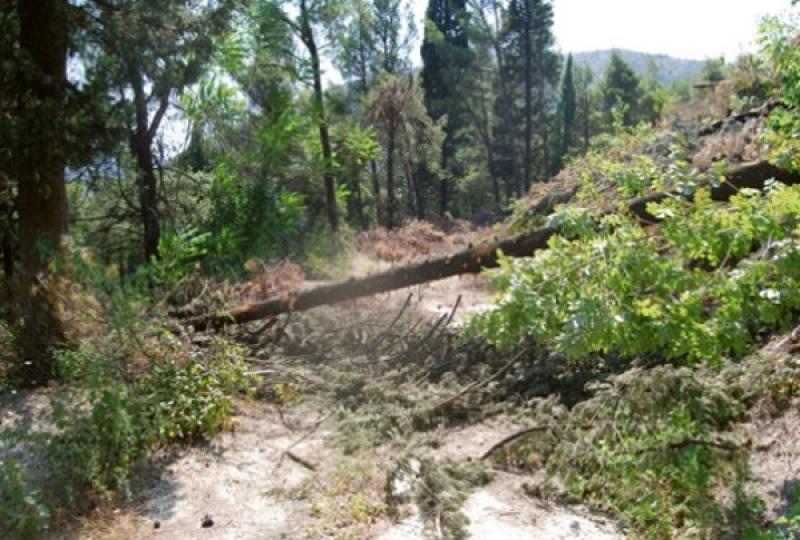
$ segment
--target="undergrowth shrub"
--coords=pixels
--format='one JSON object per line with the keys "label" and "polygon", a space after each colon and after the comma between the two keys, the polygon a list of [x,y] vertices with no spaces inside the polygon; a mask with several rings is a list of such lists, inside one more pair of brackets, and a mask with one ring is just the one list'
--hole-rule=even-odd
{"label": "undergrowth shrub", "polygon": [[39,491],[31,487],[24,470],[18,461],[11,459],[5,459],[0,464],[0,531],[4,530],[17,537],[24,538],[31,538],[47,528],[50,517],[50,511],[46,505],[41,502],[41,495]]}
{"label": "undergrowth shrub", "polygon": [[760,30],[760,40],[767,58],[780,82],[780,95],[782,102],[770,115],[768,121],[768,129],[765,135],[766,141],[772,148],[771,160],[780,166],[794,170],[800,170],[800,143],[797,138],[800,131],[800,117],[795,110],[800,104],[800,50],[797,39],[800,34],[800,15],[796,14],[784,17],[769,17],[763,21]]}
{"label": "undergrowth shrub", "polygon": [[[748,476],[749,443],[741,426],[754,402],[765,395],[783,395],[783,386],[791,382],[795,392],[800,381],[800,362],[783,365],[755,356],[744,363],[727,363],[719,370],[701,366],[661,366],[650,369],[636,368],[591,387],[593,396],[568,410],[553,397],[536,401],[531,413],[540,430],[506,447],[501,454],[509,465],[539,471],[529,489],[535,494],[565,498],[573,502],[584,502],[615,515],[634,537],[649,538],[691,537],[716,538],[725,533],[753,530],[761,509],[760,501],[747,495],[742,487]],[[734,501],[725,503],[721,494],[732,490]]]}
{"label": "undergrowth shrub", "polygon": [[[213,344],[210,352],[203,356],[182,354],[179,343],[171,344],[168,340],[131,344],[112,330],[108,342],[87,344],[77,349],[60,353],[56,361],[58,372],[68,385],[53,403],[52,433],[25,438],[33,456],[41,459],[49,474],[35,485],[27,479],[23,469],[8,465],[0,480],[0,493],[8,499],[4,507],[20,516],[15,520],[4,520],[0,527],[14,536],[45,528],[48,514],[86,511],[98,505],[130,496],[133,471],[152,449],[177,441],[191,442],[200,438],[212,436],[224,428],[231,409],[231,396],[250,387],[239,348],[221,340]],[[131,364],[125,347],[148,347],[146,365]],[[44,495],[35,499],[36,490]]]}
{"label": "undergrowth shrub", "polygon": [[501,258],[501,270],[490,273],[492,282],[501,293],[493,308],[471,320],[466,334],[481,335],[500,347],[510,348],[530,337],[574,360],[596,353],[616,355],[627,360],[648,357],[693,363],[705,361],[718,364],[724,356],[742,356],[770,330],[784,330],[800,310],[800,243],[797,226],[800,215],[800,188],[772,185],[763,193],[745,189],[725,207],[712,202],[707,189],[699,189],[692,204],[677,198],[649,209],[664,220],[659,234],[646,230],[630,218],[611,216],[594,225],[585,214],[568,213],[557,217],[565,235],[552,238],[547,249],[530,258]]}

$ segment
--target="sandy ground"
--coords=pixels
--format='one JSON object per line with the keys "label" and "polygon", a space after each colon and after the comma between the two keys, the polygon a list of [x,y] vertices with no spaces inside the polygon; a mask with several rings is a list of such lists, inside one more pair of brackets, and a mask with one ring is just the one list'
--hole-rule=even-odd
{"label": "sandy ground", "polygon": [[[328,537],[309,534],[309,524],[314,521],[312,506],[305,500],[291,496],[292,490],[301,486],[316,474],[285,455],[287,448],[322,469],[332,466],[341,456],[325,444],[325,422],[315,429],[316,421],[309,422],[306,417],[320,418],[316,412],[308,411],[284,417],[293,429],[286,426],[274,408],[257,402],[237,403],[235,431],[221,435],[205,447],[187,449],[172,457],[141,494],[140,502],[102,522],[89,523],[75,536],[90,539],[130,539],[149,538],[169,540],[214,539],[283,539]],[[622,539],[609,521],[582,510],[547,503],[525,496],[521,485],[526,477],[497,472],[491,483],[473,492],[462,509],[471,522],[468,528],[471,539]],[[494,421],[449,432],[436,456],[463,459],[485,451],[499,437],[513,429],[511,424]],[[344,537],[390,540],[421,540],[432,537],[424,532],[424,525],[418,517],[412,516],[396,522],[381,517],[355,536]],[[202,522],[207,515],[213,520],[213,527],[202,528]]]}
{"label": "sandy ground", "polygon": [[[239,402],[236,407],[234,430],[217,437],[206,446],[186,449],[171,457],[166,465],[141,493],[139,503],[104,525],[87,527],[77,535],[84,538],[158,538],[163,540],[273,538],[296,538],[302,526],[297,517],[305,510],[302,502],[280,495],[284,491],[300,485],[314,473],[284,454],[289,448],[296,455],[319,461],[325,451],[322,441],[326,435],[324,423],[317,426],[318,418],[325,418],[315,411],[304,411],[302,419],[287,417],[285,425],[275,408],[258,402]],[[204,528],[202,523],[208,515],[214,524]]]}

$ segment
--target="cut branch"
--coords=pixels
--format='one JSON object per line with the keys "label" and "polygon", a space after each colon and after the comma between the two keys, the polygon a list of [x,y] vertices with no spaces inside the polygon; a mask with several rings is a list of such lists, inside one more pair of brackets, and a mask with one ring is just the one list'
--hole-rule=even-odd
{"label": "cut branch", "polygon": [[[536,250],[547,249],[549,239],[559,233],[559,228],[545,227],[506,239],[497,239],[481,246],[468,248],[450,255],[400,267],[381,273],[358,279],[352,278],[346,282],[318,287],[305,292],[254,304],[249,304],[218,315],[188,317],[186,322],[198,329],[221,328],[229,324],[241,324],[295,311],[303,311],[319,306],[339,303],[467,273],[479,273],[485,269],[498,267],[499,253],[512,257],[531,256]],[[732,169],[727,176],[727,181],[711,190],[712,200],[725,201],[743,188],[762,188],[767,180],[775,179],[788,184],[800,184],[800,174],[780,169],[767,162],[755,162]],[[671,197],[682,197],[678,190],[651,194],[628,202],[627,209],[634,216],[648,222],[658,222],[657,218],[648,212],[647,208],[650,203],[656,203]],[[600,215],[614,214],[614,209],[604,211]]]}

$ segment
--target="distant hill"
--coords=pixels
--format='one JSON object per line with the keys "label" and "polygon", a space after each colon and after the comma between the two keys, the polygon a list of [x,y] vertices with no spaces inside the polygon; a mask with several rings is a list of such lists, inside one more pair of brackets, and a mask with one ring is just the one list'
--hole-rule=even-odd
{"label": "distant hill", "polygon": [[[634,69],[638,74],[643,75],[647,73],[650,62],[654,61],[657,67],[657,78],[661,84],[667,84],[673,81],[696,75],[702,70],[704,62],[697,60],[678,59],[662,54],[654,54],[618,49],[623,57]],[[576,63],[588,65],[592,70],[596,81],[603,78],[611,57],[612,49],[577,53],[573,55]]]}

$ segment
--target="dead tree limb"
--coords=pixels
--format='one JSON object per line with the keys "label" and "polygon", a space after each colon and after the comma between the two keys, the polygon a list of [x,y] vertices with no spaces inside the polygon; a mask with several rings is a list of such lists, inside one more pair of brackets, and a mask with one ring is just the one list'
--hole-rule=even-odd
{"label": "dead tree limb", "polygon": [[[483,245],[466,249],[449,255],[395,268],[388,271],[358,279],[352,278],[346,282],[322,286],[303,292],[254,304],[248,304],[222,314],[190,317],[184,321],[198,329],[221,328],[229,324],[240,324],[271,317],[286,313],[307,310],[318,306],[334,304],[469,273],[479,273],[485,269],[498,267],[499,252],[511,257],[531,256],[535,251],[547,248],[549,239],[560,232],[557,227],[545,227],[505,239],[498,239]],[[788,184],[800,183],[800,174],[778,168],[767,162],[754,162],[737,167],[729,171],[725,182],[711,189],[712,200],[725,201],[742,188],[762,188],[767,180],[775,179]],[[676,191],[655,193],[627,202],[627,209],[633,216],[651,223],[659,220],[647,211],[649,203],[656,203],[670,197],[680,197],[682,192]],[[617,209],[609,209],[599,215],[613,214]]]}

